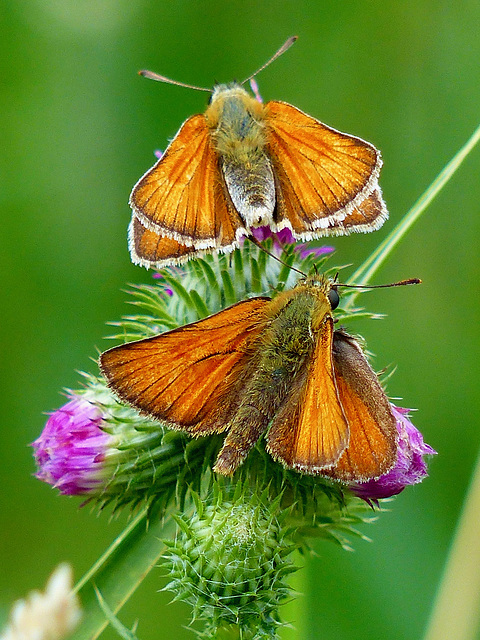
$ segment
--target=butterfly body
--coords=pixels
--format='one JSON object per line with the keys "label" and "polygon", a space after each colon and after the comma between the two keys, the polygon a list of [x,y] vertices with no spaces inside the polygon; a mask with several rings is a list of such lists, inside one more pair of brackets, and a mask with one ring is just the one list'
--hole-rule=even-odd
{"label": "butterfly body", "polygon": [[275,205],[275,191],[274,178],[270,162],[265,152],[266,141],[265,106],[252,97],[238,84],[232,83],[227,85],[217,85],[214,89],[211,102],[205,114],[207,124],[211,130],[212,143],[218,157],[225,185],[233,205],[240,215],[247,228],[254,226],[267,225],[272,222]]}
{"label": "butterfly body", "polygon": [[208,126],[211,130],[215,150],[226,160],[248,164],[263,154],[266,142],[265,119],[265,106],[249,95],[245,89],[236,83],[218,85],[214,88],[210,103],[204,115]]}
{"label": "butterfly body", "polygon": [[226,437],[214,468],[219,474],[232,475],[262,435],[266,434],[266,447],[273,457],[292,469],[311,474],[319,474],[346,481],[366,481],[386,473],[394,465],[396,454],[396,426],[388,400],[357,342],[342,331],[334,331],[333,309],[339,301],[330,279],[316,276],[301,281],[291,290],[280,294],[275,298],[252,298],[236,304],[205,319],[151,338],[113,348],[101,355],[100,366],[111,388],[124,400],[151,416],[194,436],[226,432]]}

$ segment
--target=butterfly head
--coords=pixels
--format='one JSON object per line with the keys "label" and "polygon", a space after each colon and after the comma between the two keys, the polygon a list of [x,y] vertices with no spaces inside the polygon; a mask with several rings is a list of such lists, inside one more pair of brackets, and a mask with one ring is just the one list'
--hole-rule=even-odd
{"label": "butterfly head", "polygon": [[221,97],[224,99],[228,97],[239,96],[244,96],[249,94],[247,92],[238,82],[234,81],[229,83],[223,83],[215,84],[212,91],[212,94],[209,100],[209,104],[213,103]]}
{"label": "butterfly head", "polygon": [[264,106],[253,97],[237,82],[225,84],[218,84],[214,87],[205,116],[208,124],[210,128],[215,129],[226,125],[229,129],[232,124],[252,117],[260,120],[263,118]]}
{"label": "butterfly head", "polygon": [[305,289],[313,296],[324,302],[328,303],[332,311],[338,307],[340,298],[335,281],[325,275],[319,274],[305,277],[298,282],[297,287]]}

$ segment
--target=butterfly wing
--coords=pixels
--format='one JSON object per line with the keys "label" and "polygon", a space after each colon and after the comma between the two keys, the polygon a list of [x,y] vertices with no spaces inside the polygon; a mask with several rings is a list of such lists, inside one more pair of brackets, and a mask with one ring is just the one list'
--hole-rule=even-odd
{"label": "butterfly wing", "polygon": [[264,310],[270,298],[254,298],[236,304],[203,320],[179,328],[154,337],[115,347],[100,355],[100,367],[109,385],[121,399],[137,408],[143,413],[196,436],[223,431],[231,413],[238,402],[238,395],[231,393],[238,372],[243,366],[247,358],[245,351],[249,343],[262,329],[265,319]]}
{"label": "butterfly wing", "polygon": [[211,143],[210,131],[203,115],[195,115],[188,119],[182,126],[162,157],[139,181],[133,189],[130,198],[130,203],[135,215],[146,228],[158,234],[172,238],[179,243],[197,248],[237,246],[237,238],[244,225],[239,215],[226,197],[219,168],[217,155]]}
{"label": "butterfly wing", "polygon": [[352,232],[369,232],[380,228],[388,217],[388,212],[382,197],[381,189],[377,186],[363,201],[353,207],[346,216],[345,219],[336,226],[329,229],[329,235],[347,235]]}
{"label": "butterfly wing", "polygon": [[[341,235],[354,231],[368,231],[380,227],[388,214],[378,187],[378,177],[382,162],[380,152],[372,145],[356,137],[338,132],[286,103],[272,101],[267,104],[267,150],[273,166],[276,179],[277,199],[276,223],[279,227],[290,226],[296,238],[305,239],[326,235]],[[369,200],[366,211],[362,211],[362,202]]]}
{"label": "butterfly wing", "polygon": [[[133,263],[148,268],[155,268],[159,269],[169,265],[181,265],[193,257],[198,257],[210,253],[214,249],[208,248],[203,250],[183,244],[172,238],[161,235],[143,225],[134,213],[128,231],[130,256]],[[372,226],[379,227],[377,211],[381,197],[377,190],[369,196],[346,217],[345,221],[334,228],[339,235],[348,234],[350,227],[357,231],[366,231],[371,230]],[[236,247],[236,242],[219,248],[224,252],[231,250]]]}
{"label": "butterfly wing", "polygon": [[273,420],[267,435],[267,448],[274,458],[280,460],[288,467],[311,474],[317,474],[336,463],[349,442],[349,426],[338,398],[333,369],[332,354],[333,322],[332,318],[327,318],[319,332],[312,358],[305,363],[292,382],[292,387],[287,399]]}
{"label": "butterfly wing", "polygon": [[390,408],[390,404],[374,372],[368,363],[358,343],[351,336],[340,331],[334,333],[333,353],[335,376],[339,397],[350,427],[350,440],[348,446],[333,468],[327,471],[328,475],[344,481],[364,482],[387,473],[395,465],[398,435],[395,419]]}
{"label": "butterfly wing", "polygon": [[128,233],[130,254],[133,263],[148,268],[155,268],[159,269],[169,265],[181,264],[200,252],[192,246],[187,246],[182,244],[176,240],[156,233],[156,232],[146,228],[138,218],[133,214]]}

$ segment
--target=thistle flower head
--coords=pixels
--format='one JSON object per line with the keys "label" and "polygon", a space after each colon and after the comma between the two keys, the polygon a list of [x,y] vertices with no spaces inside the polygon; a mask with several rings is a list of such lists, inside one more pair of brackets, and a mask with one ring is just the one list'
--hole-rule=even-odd
{"label": "thistle flower head", "polygon": [[69,393],[69,400],[64,406],[51,414],[40,437],[32,444],[38,469],[36,477],[59,489],[63,495],[82,495],[95,500],[101,506],[111,502],[118,507],[124,504],[135,505],[156,496],[166,503],[175,495],[181,499],[186,490],[186,477],[194,484],[193,476],[198,475],[198,469],[202,467],[210,445],[205,448],[201,442],[191,442],[181,433],[165,429],[161,423],[142,417],[133,409],[118,402],[102,379],[87,375],[85,389]]}
{"label": "thistle flower head", "polygon": [[[43,433],[33,444],[38,468],[37,477],[59,488],[61,493],[85,495],[103,502],[114,500],[117,505],[165,495],[165,505],[172,496],[185,496],[185,490],[181,485],[187,476],[193,482],[199,483],[203,470],[209,467],[221,440],[221,436],[192,440],[178,432],[168,430],[159,422],[140,416],[135,410],[120,403],[107,388],[104,381],[90,377],[84,391],[71,394],[67,404],[51,415]],[[207,256],[175,270],[162,269],[154,285],[141,285],[133,290],[136,305],[148,309],[149,315],[128,316],[117,325],[122,328],[118,336],[126,336],[128,340],[144,338],[186,322],[196,321],[246,296],[267,290],[275,283],[278,291],[284,288],[295,275],[288,267],[271,258],[250,243],[245,243],[243,251],[235,253],[233,262],[229,256]],[[421,481],[427,471],[421,455],[432,450],[417,447],[412,424],[400,411],[395,409],[400,436],[397,464],[385,477],[354,487],[356,495],[373,500],[400,492],[408,484]],[[282,261],[293,263],[306,273],[316,257],[307,246],[306,256],[296,251],[284,229]],[[273,241],[270,229],[259,228],[255,232],[271,246]],[[275,477],[277,464],[268,469],[268,477]],[[326,249],[320,261],[326,260]]]}
{"label": "thistle flower head", "polygon": [[108,448],[115,444],[116,438],[102,429],[103,416],[99,406],[84,396],[70,396],[69,401],[50,415],[42,433],[32,444],[38,469],[35,477],[59,489],[60,493],[67,495],[90,494],[105,480],[105,459]]}

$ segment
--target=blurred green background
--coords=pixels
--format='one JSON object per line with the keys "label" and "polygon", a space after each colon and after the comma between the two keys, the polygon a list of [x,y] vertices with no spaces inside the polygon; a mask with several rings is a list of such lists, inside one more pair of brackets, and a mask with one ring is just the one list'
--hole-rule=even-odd
{"label": "blurred green background", "polygon": [[[0,193],[2,217],[1,248],[1,413],[0,605],[3,612],[12,600],[43,584],[58,561],[69,560],[79,578],[124,526],[125,517],[109,522],[108,513],[100,517],[34,479],[30,443],[41,432],[46,412],[62,405],[61,388],[79,386],[78,370],[96,371],[90,358],[105,346],[106,322],[126,313],[126,282],[149,282],[150,273],[129,263],[125,234],[130,215],[127,200],[132,185],[154,161],[153,149],[163,148],[187,116],[205,109],[205,94],[143,80],[135,74],[142,67],[203,87],[251,74],[293,33],[301,37],[294,48],[257,78],[263,98],[286,100],[332,126],[370,140],[382,150],[384,161],[381,184],[392,217],[378,233],[335,240],[337,264],[360,264],[393,227],[480,122],[480,2],[414,1],[392,2],[281,0],[275,2],[206,0],[202,2],[138,0],[8,0],[2,4]],[[357,541],[355,553],[347,553],[325,542],[316,546],[317,555],[307,559],[303,583],[308,585],[302,640],[372,640],[421,638],[428,618],[479,447],[479,293],[480,149],[476,149],[381,271],[376,282],[419,276],[425,281],[421,287],[374,291],[362,300],[389,318],[355,324],[376,356],[377,369],[392,363],[398,368],[388,390],[405,406],[419,408],[414,420],[439,455],[431,461],[430,476],[422,485],[406,490],[367,532],[374,544]],[[156,569],[120,614],[127,626],[139,617],[139,638],[193,638],[182,626],[187,620],[187,607],[156,591],[166,583]]]}

